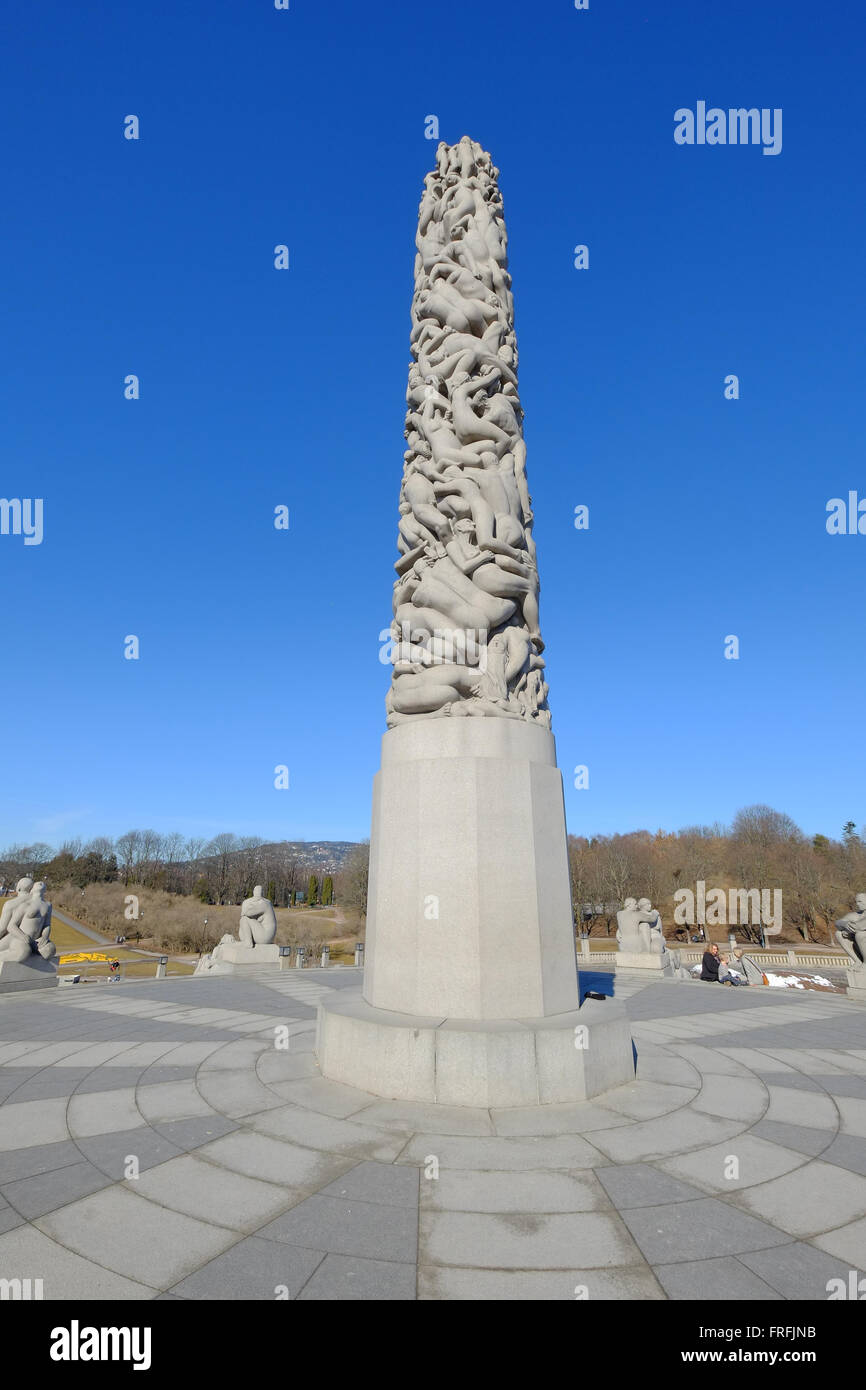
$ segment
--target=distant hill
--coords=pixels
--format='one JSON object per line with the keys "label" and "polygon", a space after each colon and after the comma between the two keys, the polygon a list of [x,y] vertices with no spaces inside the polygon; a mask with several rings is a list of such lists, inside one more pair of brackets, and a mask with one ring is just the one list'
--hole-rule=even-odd
{"label": "distant hill", "polygon": [[[294,860],[300,865],[310,869],[333,873],[338,871],[359,842],[331,841],[303,842],[282,841],[263,843],[255,847],[254,854],[265,859],[271,858],[285,863]],[[242,849],[229,851],[229,862],[241,861],[250,851]],[[216,860],[220,856],[203,854],[197,862],[201,864]]]}
{"label": "distant hill", "polygon": [[263,852],[268,851],[280,852],[287,856],[296,855],[300,862],[332,872],[339,870],[351,852],[359,842],[330,841],[312,842],[291,842],[285,841],[265,844],[260,847]]}

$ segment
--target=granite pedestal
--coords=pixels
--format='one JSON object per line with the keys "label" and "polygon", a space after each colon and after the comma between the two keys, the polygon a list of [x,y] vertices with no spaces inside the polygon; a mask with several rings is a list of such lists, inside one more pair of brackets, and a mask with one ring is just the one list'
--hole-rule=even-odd
{"label": "granite pedestal", "polygon": [[852,1000],[866,1004],[866,967],[859,969],[846,969],[847,985],[847,997]]}
{"label": "granite pedestal", "polygon": [[33,955],[27,964],[8,961],[0,962],[0,994],[57,987],[58,978],[56,961],[44,959],[37,955]]}
{"label": "granite pedestal", "polygon": [[643,979],[651,980],[673,977],[674,968],[670,953],[666,951],[661,955],[649,952],[633,952],[618,950],[616,955],[615,968],[618,973],[638,972]]}
{"label": "granite pedestal", "polygon": [[239,942],[220,943],[218,958],[209,965],[205,964],[205,957],[196,967],[195,974],[242,974],[247,971],[256,970],[264,966],[270,966],[275,970],[281,969],[280,947],[275,943],[266,945],[260,944],[251,948]]}
{"label": "granite pedestal", "polygon": [[414,721],[386,732],[374,788],[364,989],[319,1005],[317,1051],[323,1075],[384,1097],[469,1105],[520,1105],[583,1100],[634,1079],[631,1037],[623,1009],[612,1001],[590,1001],[580,1010],[561,780],[551,731],[540,725],[511,718],[451,718]]}

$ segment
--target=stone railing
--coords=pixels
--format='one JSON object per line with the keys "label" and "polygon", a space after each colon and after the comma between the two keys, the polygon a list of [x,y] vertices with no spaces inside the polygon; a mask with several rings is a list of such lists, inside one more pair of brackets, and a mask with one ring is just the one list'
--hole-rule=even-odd
{"label": "stone railing", "polygon": [[[844,952],[825,949],[816,951],[785,947],[775,951],[763,949],[737,946],[755,959],[756,964],[783,966],[790,968],[819,967],[829,967],[846,968],[850,962]],[[606,950],[590,950],[590,943],[585,937],[578,941],[578,958],[583,967],[592,962],[610,964],[616,962],[618,954],[616,947]],[[678,947],[674,942],[668,942],[668,949],[679,952],[682,964],[687,966],[701,962],[705,946]],[[730,955],[730,950],[718,943],[720,947],[720,953]]]}

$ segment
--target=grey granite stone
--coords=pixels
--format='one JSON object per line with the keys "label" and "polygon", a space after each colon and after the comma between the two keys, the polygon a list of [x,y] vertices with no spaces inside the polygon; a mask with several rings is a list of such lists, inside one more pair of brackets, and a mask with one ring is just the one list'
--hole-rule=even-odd
{"label": "grey granite stone", "polygon": [[782,1297],[772,1286],[757,1276],[736,1258],[730,1256],[654,1266],[654,1272],[669,1298],[679,1300],[715,1302],[746,1301],[776,1301]]}
{"label": "grey granite stone", "polygon": [[758,1137],[811,1156],[818,1156],[832,1141],[835,1134],[835,1128],[830,1132],[814,1128],[777,1121],[761,1120],[751,1128],[750,1133]]}
{"label": "grey granite stone", "polygon": [[536,1213],[577,1212],[596,1210],[611,1206],[608,1196],[595,1174],[602,1170],[586,1170],[569,1173],[543,1170],[479,1171],[443,1168],[436,1179],[421,1176],[421,1201],[426,1209],[525,1215]]}
{"label": "grey granite stone", "polygon": [[[827,1075],[817,1074],[813,1079],[821,1084],[824,1089],[833,1096],[847,1097],[866,1100],[866,1078],[849,1074],[837,1075]],[[866,1028],[866,1020],[864,1020],[864,1028]]]}
{"label": "grey granite stone", "polygon": [[236,1233],[164,1208],[133,1193],[126,1187],[114,1185],[38,1219],[35,1225],[51,1240],[109,1271],[133,1280],[137,1279],[157,1289],[170,1287],[194,1272],[205,1262],[235,1243]]}
{"label": "grey granite stone", "polygon": [[309,1198],[258,1231],[260,1237],[333,1253],[383,1260],[415,1262],[417,1250],[417,1219],[414,1209],[318,1195]]}
{"label": "grey granite stone", "polygon": [[391,1262],[328,1253],[299,1295],[299,1301],[413,1301],[416,1296],[416,1271],[413,1263]]}
{"label": "grey granite stone", "polygon": [[404,1166],[382,1164],[368,1161],[357,1165],[321,1191],[321,1195],[417,1209],[419,1196],[419,1170]]}
{"label": "grey granite stone", "polygon": [[0,1187],[21,1178],[30,1177],[49,1172],[66,1165],[80,1162],[82,1157],[81,1149],[70,1140],[63,1140],[59,1142],[0,1152]]}
{"label": "grey granite stone", "polygon": [[498,1269],[563,1269],[621,1266],[639,1263],[639,1253],[620,1217],[607,1211],[547,1214],[484,1214],[456,1211],[425,1211],[421,1219],[420,1263]]}
{"label": "grey granite stone", "polygon": [[834,1278],[842,1278],[847,1282],[850,1266],[807,1243],[794,1242],[774,1249],[759,1250],[740,1254],[739,1260],[788,1300],[827,1301],[827,1282]]}
{"label": "grey granite stone", "polygon": [[653,1265],[709,1258],[755,1250],[789,1242],[792,1238],[767,1223],[740,1211],[723,1201],[711,1197],[693,1201],[623,1210],[622,1217],[647,1260]]}
{"label": "grey granite stone", "polygon": [[866,1215],[866,1178],[840,1167],[832,1167],[821,1161],[814,1161],[763,1184],[737,1192],[733,1199],[741,1207],[772,1222],[775,1227],[796,1237],[816,1236]]}
{"label": "grey granite stone", "polygon": [[189,1151],[194,1150],[218,1138],[233,1132],[239,1127],[236,1121],[217,1114],[161,1122],[153,1127],[180,1150]]}
{"label": "grey granite stone", "polygon": [[15,1103],[58,1097],[68,1097],[78,1089],[87,1075],[87,1071],[57,1066],[45,1067],[35,1075],[25,1081],[15,1090],[13,1098]]}
{"label": "grey granite stone", "polygon": [[699,1189],[668,1175],[645,1163],[636,1163],[595,1168],[595,1175],[604,1187],[613,1205],[620,1209],[664,1204],[699,1198],[705,1196]]}
{"label": "grey granite stone", "polygon": [[114,1181],[124,1180],[126,1161],[130,1156],[136,1157],[140,1173],[180,1154],[182,1150],[163,1135],[147,1126],[77,1140],[79,1156],[84,1155],[98,1168]]}
{"label": "grey granite stone", "polygon": [[822,1161],[836,1164],[853,1172],[866,1176],[866,1139],[856,1136],[839,1133],[830,1146],[821,1153]]}
{"label": "grey granite stone", "polygon": [[321,1252],[251,1236],[242,1240],[172,1288],[172,1294],[187,1299],[233,1301],[252,1300],[271,1301],[296,1298],[325,1257]]}
{"label": "grey granite stone", "polygon": [[28,1219],[34,1219],[111,1184],[111,1179],[89,1162],[81,1162],[67,1165],[39,1175],[19,1179],[3,1186],[2,1191],[4,1196],[20,1214]]}
{"label": "grey granite stone", "polygon": [[419,1298],[423,1300],[456,1301],[569,1301],[573,1304],[577,1298],[589,1300],[588,1314],[593,1303],[602,1300],[626,1300],[659,1301],[664,1299],[664,1294],[653,1272],[644,1264],[623,1267],[556,1270],[494,1270],[433,1265],[421,1266],[418,1273]]}

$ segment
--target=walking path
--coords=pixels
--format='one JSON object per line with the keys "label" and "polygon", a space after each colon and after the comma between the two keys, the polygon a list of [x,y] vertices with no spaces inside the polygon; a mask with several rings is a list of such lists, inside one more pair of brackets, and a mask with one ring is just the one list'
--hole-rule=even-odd
{"label": "walking path", "polygon": [[116,944],[104,934],[67,915],[64,911],[52,905],[52,919],[57,918],[66,925],[93,941],[103,946],[108,946]]}
{"label": "walking path", "polygon": [[356,969],[271,972],[254,975],[131,981],[104,992],[80,985],[48,993],[6,996],[0,1007],[0,1278],[43,1276],[45,1298],[218,1299],[358,1299],[827,1299],[827,1281],[866,1269],[866,1008],[840,996],[615,980],[609,971],[582,972],[582,981],[626,1001],[638,1052],[637,1079],[594,1102],[490,1111],[387,1101],[320,1078],[314,1055],[315,1003],[327,992],[359,983]]}

